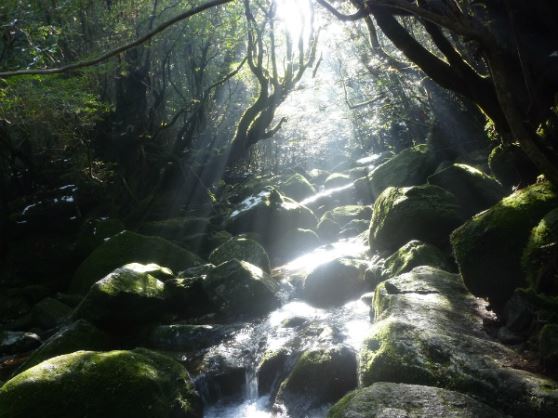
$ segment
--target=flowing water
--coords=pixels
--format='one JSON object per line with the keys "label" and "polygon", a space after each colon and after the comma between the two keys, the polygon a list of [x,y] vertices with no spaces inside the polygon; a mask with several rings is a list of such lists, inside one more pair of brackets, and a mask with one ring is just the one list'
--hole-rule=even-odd
{"label": "flowing water", "polygon": [[[265,353],[283,348],[294,349],[299,353],[310,348],[332,344],[344,344],[358,352],[371,326],[369,305],[358,298],[341,306],[324,309],[313,307],[297,297],[303,277],[319,265],[339,257],[366,258],[367,245],[362,237],[354,237],[320,247],[274,270],[273,274],[281,280],[283,305],[259,322],[245,324],[231,339],[211,348],[205,357],[207,359],[223,359],[229,367],[237,367],[244,370],[245,378],[243,397],[233,402],[219,402],[205,408],[205,418],[285,418],[289,417],[276,406],[272,408],[269,396],[259,396],[256,368]],[[306,414],[310,418],[320,418],[326,416],[329,405],[323,406]]]}

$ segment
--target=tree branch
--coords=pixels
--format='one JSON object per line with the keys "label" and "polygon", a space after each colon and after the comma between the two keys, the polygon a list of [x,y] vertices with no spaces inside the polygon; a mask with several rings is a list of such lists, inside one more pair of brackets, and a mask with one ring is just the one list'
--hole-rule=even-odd
{"label": "tree branch", "polygon": [[97,57],[90,60],[80,61],[76,63],[66,65],[61,67],[46,69],[36,69],[20,70],[0,72],[0,78],[3,78],[24,75],[47,75],[61,73],[95,65],[104,61],[127,50],[137,47],[176,23],[189,18],[208,9],[234,1],[235,0],[213,0],[201,5],[193,8],[172,18],[161,24],[151,31],[137,39],[129,43],[109,51]]}

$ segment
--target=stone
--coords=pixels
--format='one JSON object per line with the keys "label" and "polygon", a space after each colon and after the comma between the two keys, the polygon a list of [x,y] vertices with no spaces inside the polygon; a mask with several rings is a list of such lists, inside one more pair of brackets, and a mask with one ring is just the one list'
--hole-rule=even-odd
{"label": "stone", "polygon": [[536,291],[550,295],[558,296],[558,279],[556,274],[558,267],[558,209],[554,209],[544,216],[537,226],[532,229],[526,246],[522,254],[522,266],[525,273],[528,286]]}
{"label": "stone", "polygon": [[304,416],[310,410],[326,403],[335,402],[348,392],[357,387],[357,367],[356,356],[349,348],[342,346],[334,346],[329,348],[316,348],[305,351],[296,362],[293,369],[285,381],[281,384],[277,397],[277,401],[285,406],[290,416]]}
{"label": "stone", "polygon": [[320,221],[317,227],[317,232],[321,240],[326,241],[334,241],[338,238],[338,234],[339,234],[341,230],[341,226],[330,218],[325,218]]}
{"label": "stone", "polygon": [[24,353],[35,349],[41,345],[41,338],[36,334],[31,332],[17,331],[0,331],[0,354],[13,354]]}
{"label": "stone", "polygon": [[333,173],[328,176],[324,182],[325,189],[331,189],[335,188],[342,187],[351,183],[352,179],[350,175],[342,173]]}
{"label": "stone", "polygon": [[453,232],[451,238],[454,255],[466,286],[476,296],[488,298],[492,306],[497,312],[501,310],[516,288],[525,286],[527,283],[521,267],[521,257],[530,235],[531,231],[548,212],[558,206],[558,196],[550,184],[546,182],[541,182],[518,191],[505,198],[493,207],[475,216]]}
{"label": "stone", "polygon": [[213,305],[217,307],[220,313],[231,319],[235,317],[252,317],[264,314],[279,306],[279,300],[277,295],[280,285],[270,276],[258,267],[244,261],[233,259],[218,266],[209,273],[203,283],[203,287]]}
{"label": "stone", "polygon": [[102,244],[108,238],[126,229],[120,220],[112,218],[90,218],[84,222],[80,228],[76,241],[75,250],[79,256],[85,258],[96,248]]}
{"label": "stone", "polygon": [[439,186],[452,193],[456,198],[464,217],[470,217],[492,206],[501,200],[505,195],[504,189],[498,181],[475,168],[469,165],[463,164],[453,164],[448,167],[435,173],[428,178],[428,183]]}
{"label": "stone", "polygon": [[492,150],[489,156],[488,163],[491,170],[495,176],[503,185],[509,189],[515,186],[523,186],[534,183],[539,173],[539,172],[519,146],[515,145],[499,145]]}
{"label": "stone", "polygon": [[280,185],[280,191],[285,195],[299,202],[315,194],[316,190],[312,184],[302,174],[296,173],[287,179],[284,183]]}
{"label": "stone", "polygon": [[183,317],[189,318],[198,317],[211,312],[214,308],[210,300],[203,287],[203,281],[206,274],[202,276],[189,277],[172,279],[165,282],[165,299],[169,310]]}
{"label": "stone", "polygon": [[70,286],[70,292],[85,294],[93,284],[114,270],[126,264],[134,262],[144,264],[155,263],[161,266],[167,267],[174,271],[179,271],[196,265],[203,264],[203,260],[194,254],[160,237],[146,236],[128,231],[124,231],[110,238],[92,252],[81,264],[75,273]]}
{"label": "stone", "polygon": [[147,322],[156,321],[166,310],[165,297],[165,284],[148,273],[130,267],[130,264],[114,271],[95,283],[78,306],[72,315],[74,319],[83,318],[104,328],[115,329],[123,329],[140,326]]}
{"label": "stone", "polygon": [[418,145],[402,151],[390,159],[375,168],[368,176],[372,193],[374,197],[378,197],[387,187],[402,187],[420,185],[425,183],[429,175],[432,174],[436,166],[436,162],[427,145]]}
{"label": "stone", "polygon": [[539,336],[539,351],[542,365],[547,371],[551,372],[554,376],[558,375],[558,324],[546,324],[541,330]]}
{"label": "stone", "polygon": [[503,418],[507,415],[502,414],[494,409],[464,394],[440,388],[429,386],[382,382],[378,382],[368,387],[354,391],[346,395],[329,410],[328,418],[458,418]]}
{"label": "stone", "polygon": [[371,204],[375,201],[375,197],[372,191],[372,187],[368,178],[368,176],[364,176],[355,180],[354,183],[355,194],[358,200],[362,201],[365,204]]}
{"label": "stone", "polygon": [[353,299],[356,299],[368,289],[364,277],[366,265],[355,260],[344,258],[338,258],[315,268],[304,280],[303,295],[305,300],[316,306],[323,307],[340,305]]}
{"label": "stone", "polygon": [[146,342],[149,347],[159,350],[172,351],[185,351],[189,352],[196,351],[218,344],[224,339],[231,335],[236,328],[232,326],[209,325],[171,324],[166,325],[158,325],[149,330],[146,338]]}
{"label": "stone", "polygon": [[122,350],[106,352],[80,351],[55,357],[45,361],[15,376],[0,388],[0,418],[70,418],[81,417],[130,418],[202,418],[202,404],[186,370],[180,364],[165,356],[145,349],[136,349],[131,351]]}
{"label": "stone", "polygon": [[258,394],[261,395],[271,394],[271,397],[274,398],[281,382],[286,378],[290,370],[287,367],[294,356],[288,349],[283,347],[277,350],[272,350],[265,353],[257,368]]}
{"label": "stone", "polygon": [[319,236],[313,230],[298,228],[296,229],[290,230],[281,235],[270,251],[274,258],[281,263],[285,262],[303,255],[307,252],[319,247],[321,243]]}
{"label": "stone", "polygon": [[378,382],[390,382],[434,386],[463,393],[472,396],[505,413],[520,417],[554,417],[558,402],[558,384],[551,379],[510,366],[522,362],[520,354],[488,336],[483,323],[482,303],[467,291],[459,275],[450,273],[432,267],[422,266],[377,285],[374,300],[375,319],[372,330],[360,353],[360,374],[363,386],[368,386]]}
{"label": "stone", "polygon": [[218,265],[233,259],[243,260],[256,266],[268,273],[271,271],[269,256],[263,247],[256,241],[243,236],[238,236],[230,239],[214,250],[209,257],[209,261],[215,265]]}
{"label": "stone", "polygon": [[342,226],[353,220],[365,220],[369,221],[372,215],[372,209],[370,206],[358,205],[347,205],[343,206],[340,206],[333,209],[324,213],[319,221],[322,221],[326,219],[330,219]]}
{"label": "stone", "polygon": [[422,241],[444,249],[449,246],[449,234],[462,223],[463,219],[459,212],[459,207],[454,196],[440,187],[431,185],[423,185],[404,188],[389,187],[378,197],[374,205],[369,234],[369,242],[372,251],[394,251],[413,239]]}
{"label": "stone", "polygon": [[383,276],[386,278],[391,278],[410,271],[414,268],[420,266],[425,265],[438,268],[442,270],[446,270],[451,271],[453,266],[449,263],[449,257],[440,250],[434,246],[417,240],[414,240],[409,242],[402,247],[386,259],[384,263],[384,269]]}
{"label": "stone", "polygon": [[32,312],[33,323],[44,329],[52,328],[62,323],[71,314],[72,310],[69,306],[51,297],[47,297],[42,300],[33,307]]}
{"label": "stone", "polygon": [[44,361],[57,356],[70,353],[81,350],[98,351],[105,350],[110,348],[110,338],[103,332],[85,320],[77,320],[63,327],[57,332],[46,340],[38,349],[34,351],[18,369],[18,373],[30,368]]}
{"label": "stone", "polygon": [[173,218],[145,223],[138,229],[138,233],[149,236],[158,236],[170,241],[173,241],[182,244],[186,238],[200,234],[205,237],[205,233],[210,229],[210,219],[203,217],[179,217],[177,218]]}

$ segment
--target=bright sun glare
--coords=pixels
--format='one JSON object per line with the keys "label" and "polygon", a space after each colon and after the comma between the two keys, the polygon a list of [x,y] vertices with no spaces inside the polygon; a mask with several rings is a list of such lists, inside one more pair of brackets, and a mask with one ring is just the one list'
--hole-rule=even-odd
{"label": "bright sun glare", "polygon": [[293,39],[297,39],[300,35],[301,31],[304,31],[304,35],[307,36],[310,27],[311,13],[311,5],[309,0],[275,0],[277,5],[277,19],[283,24]]}

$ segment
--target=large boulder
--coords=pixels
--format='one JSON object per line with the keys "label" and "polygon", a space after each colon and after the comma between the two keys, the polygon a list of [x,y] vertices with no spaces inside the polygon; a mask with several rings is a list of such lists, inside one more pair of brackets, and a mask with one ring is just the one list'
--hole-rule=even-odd
{"label": "large boulder", "polygon": [[550,379],[512,366],[523,362],[521,355],[487,335],[484,324],[483,304],[467,291],[459,275],[423,266],[379,284],[374,295],[375,323],[360,352],[360,374],[363,386],[367,386],[379,382],[391,382],[435,386],[468,394],[499,410],[517,417],[553,417],[558,406],[558,384]]}
{"label": "large boulder", "polygon": [[429,175],[432,174],[436,167],[436,161],[426,145],[418,145],[402,151],[387,161],[375,168],[368,176],[372,193],[376,197],[380,195],[388,186],[399,187],[418,185],[425,183]]}
{"label": "large boulder", "polygon": [[230,239],[215,249],[209,256],[209,261],[217,266],[222,263],[233,259],[244,260],[256,266],[269,273],[271,270],[269,256],[263,247],[256,241],[243,236],[238,236]]}
{"label": "large boulder", "polygon": [[280,187],[281,192],[287,196],[297,201],[301,201],[315,194],[316,190],[312,184],[302,175],[297,172],[287,179]]}
{"label": "large boulder", "polygon": [[70,288],[72,292],[84,294],[88,291],[91,285],[105,276],[115,269],[129,263],[137,262],[144,264],[154,263],[168,267],[174,271],[179,271],[203,263],[198,256],[160,237],[146,236],[128,231],[123,231],[107,240],[87,257],[75,272]]}
{"label": "large boulder", "polygon": [[328,418],[387,418],[402,417],[417,418],[421,417],[438,418],[504,418],[504,415],[492,408],[468,396],[461,393],[430,386],[414,385],[382,382],[378,382],[368,387],[349,393],[330,409]]}
{"label": "large boulder", "polygon": [[96,248],[104,243],[106,239],[126,229],[120,220],[112,218],[90,218],[83,223],[79,231],[76,242],[75,250],[78,255],[85,258]]}
{"label": "large boulder", "polygon": [[319,237],[313,230],[298,228],[296,229],[290,230],[281,235],[277,242],[272,246],[270,251],[274,259],[280,263],[284,262],[302,255],[307,252],[319,247],[321,242]]}
{"label": "large boulder", "polygon": [[459,212],[459,206],[454,196],[438,186],[423,185],[405,188],[399,188],[389,187],[379,196],[374,205],[369,234],[369,242],[372,250],[387,251],[394,251],[409,241],[414,239],[423,241],[437,246],[441,248],[447,247],[450,232],[462,223],[463,219]]}
{"label": "large boulder", "polygon": [[499,145],[493,149],[489,156],[488,163],[491,170],[499,181],[506,187],[510,189],[515,186],[524,186],[533,183],[540,172],[529,159],[519,146],[515,145]]}
{"label": "large boulder", "polygon": [[165,284],[150,274],[138,269],[132,264],[117,269],[93,285],[73,314],[73,318],[82,318],[107,328],[122,328],[138,326],[146,322],[156,321],[166,310],[165,295]]}
{"label": "large boulder", "polygon": [[183,317],[189,318],[202,316],[212,311],[213,307],[210,300],[203,287],[203,283],[205,275],[203,274],[192,277],[181,277],[165,281],[165,293],[166,303],[169,310]]}
{"label": "large boulder", "polygon": [[278,402],[284,404],[290,416],[304,416],[310,410],[326,403],[335,402],[348,392],[357,387],[357,365],[355,353],[343,346],[334,346],[329,348],[317,348],[306,351],[301,355],[287,379],[281,384],[277,397]]}
{"label": "large boulder", "polygon": [[533,289],[538,292],[553,295],[558,295],[558,278],[557,274],[558,266],[558,209],[554,209],[544,216],[537,226],[532,229],[527,245],[523,251],[522,260],[523,269],[527,277],[527,284]]}
{"label": "large boulder", "polygon": [[558,205],[558,196],[551,185],[545,181],[513,193],[488,210],[477,215],[453,232],[451,240],[455,257],[467,288],[474,294],[481,297],[486,297],[498,312],[516,289],[527,284],[521,268],[521,258],[522,252],[527,243],[532,228],[536,226],[543,216]]}
{"label": "large boulder", "polygon": [[319,266],[315,269],[305,278],[303,292],[304,298],[312,304],[317,306],[324,307],[335,305],[340,305],[350,300],[357,298],[368,289],[364,277],[366,265],[356,260],[345,258],[338,258]]}
{"label": "large boulder", "polygon": [[464,164],[453,164],[446,168],[435,173],[428,178],[428,183],[439,186],[454,194],[461,208],[462,213],[465,217],[469,217],[495,204],[502,199],[505,195],[504,189],[499,182],[474,167]]}
{"label": "large boulder", "polygon": [[306,207],[287,197],[285,197],[275,190],[261,192],[259,195],[247,198],[234,210],[227,221],[226,226],[227,230],[235,234],[248,233],[256,233],[261,235],[264,247],[270,247],[276,238],[285,231],[297,228],[312,229],[316,228],[317,220],[312,211]]}
{"label": "large boulder", "polygon": [[226,318],[231,319],[239,316],[251,317],[264,314],[276,308],[279,304],[277,293],[279,289],[279,285],[273,278],[258,267],[244,261],[234,259],[221,264],[207,274],[207,278],[203,281],[203,287],[212,302]]}
{"label": "large boulder", "polygon": [[412,240],[399,249],[384,261],[384,275],[386,278],[398,276],[403,273],[411,271],[413,268],[424,265],[438,268],[442,270],[451,270],[452,268],[449,257],[440,250],[434,246],[417,240]]}
{"label": "large boulder", "polygon": [[106,352],[80,351],[56,357],[41,363],[17,375],[0,388],[0,418],[65,418],[88,417],[125,418],[202,418],[201,400],[195,390],[187,372],[180,364],[165,356],[143,349],[137,349],[132,351],[114,351]]}
{"label": "large boulder", "polygon": [[46,360],[63,354],[67,354],[81,350],[88,350],[92,351],[105,350],[110,347],[110,339],[106,334],[85,320],[78,320],[63,327],[56,333],[49,338],[36,350],[31,354],[18,370],[20,372],[36,365]]}

